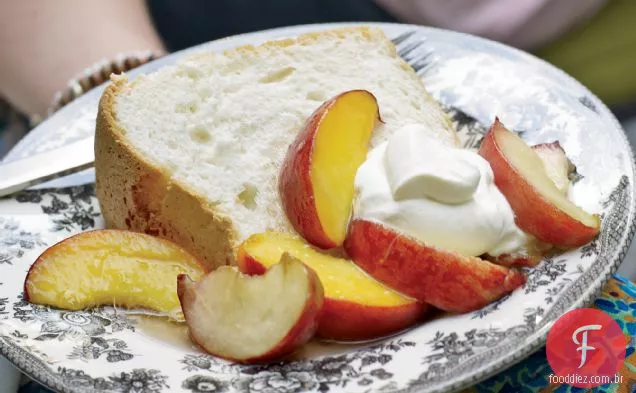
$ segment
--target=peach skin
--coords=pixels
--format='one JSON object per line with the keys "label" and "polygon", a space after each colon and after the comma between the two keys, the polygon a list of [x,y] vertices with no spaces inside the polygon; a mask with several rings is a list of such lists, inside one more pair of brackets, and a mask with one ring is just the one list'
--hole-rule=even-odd
{"label": "peach skin", "polygon": [[489,162],[493,171],[496,184],[508,201],[515,215],[515,221],[520,228],[543,242],[564,248],[578,247],[591,241],[600,232],[600,220],[598,215],[589,214],[569,200],[550,177],[545,170],[538,170],[545,167],[539,155],[518,136],[507,129],[496,119],[483,141],[478,153]]}
{"label": "peach skin", "polygon": [[355,176],[358,168],[365,160],[373,129],[380,118],[377,100],[370,92],[362,90],[353,90],[341,94],[325,102],[311,115],[303,129],[289,147],[279,178],[279,192],[285,213],[293,227],[310,243],[325,249],[340,246],[345,237],[352,206]]}
{"label": "peach skin", "polygon": [[[548,143],[544,143],[532,146],[532,148],[537,154],[543,162],[543,166],[547,174],[563,195],[567,195],[570,183],[570,176],[576,169],[568,157],[558,141]],[[544,254],[552,249],[552,245],[531,238],[523,248],[513,253],[500,255],[495,257],[486,255],[484,258],[501,265],[511,267],[533,267],[540,263]]]}
{"label": "peach skin", "polygon": [[317,327],[323,304],[323,288],[316,274],[299,261],[285,254],[279,263],[262,276],[252,277],[240,273],[236,267],[222,266],[196,283],[183,274],[178,277],[178,294],[192,341],[213,355],[244,364],[271,362],[281,358],[293,352],[311,339]]}
{"label": "peach skin", "polygon": [[478,309],[512,291],[525,283],[526,278],[519,270],[506,268],[475,257],[465,256],[426,245],[404,234],[399,233],[378,223],[355,219],[350,226],[350,230],[344,245],[349,256],[370,275],[389,286],[405,294],[443,310],[453,312],[466,312]]}
{"label": "peach skin", "polygon": [[278,262],[281,254],[286,252],[302,261],[317,273],[325,288],[325,300],[317,335],[323,338],[341,341],[359,341],[382,337],[408,328],[416,324],[427,310],[427,306],[384,286],[369,276],[349,260],[322,253],[307,244],[301,239],[294,236],[273,232],[252,235],[241,245],[238,252],[237,262],[242,272],[259,275],[264,273]]}

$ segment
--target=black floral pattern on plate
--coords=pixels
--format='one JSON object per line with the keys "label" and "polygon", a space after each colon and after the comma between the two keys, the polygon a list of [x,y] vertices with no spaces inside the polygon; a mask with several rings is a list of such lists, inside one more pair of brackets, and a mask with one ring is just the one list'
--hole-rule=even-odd
{"label": "black floral pattern on plate", "polygon": [[18,330],[13,330],[15,331],[11,332],[11,336],[19,340],[28,339],[29,336],[27,334],[23,333]]}
{"label": "black floral pattern on plate", "polygon": [[314,390],[318,385],[311,373],[303,371],[298,372],[290,371],[288,372],[262,372],[255,376],[246,378],[237,379],[234,384],[238,391],[242,392],[259,393],[295,393]]}
{"label": "black floral pattern on plate", "polygon": [[251,392],[281,393],[285,392],[294,393],[307,390],[316,389],[321,392],[346,389],[349,385],[367,386],[384,383],[394,375],[382,367],[393,360],[393,354],[407,347],[414,347],[416,342],[400,339],[396,339],[386,342],[377,344],[345,354],[306,361],[290,362],[271,366],[242,369],[243,374],[252,374],[251,378],[240,378],[235,381],[235,385],[240,392]]}
{"label": "black floral pattern on plate", "polygon": [[64,231],[71,232],[78,230],[85,230],[96,227],[95,219],[100,216],[93,183],[88,185],[57,189],[49,189],[27,190],[17,195],[16,200],[21,203],[32,203],[39,204],[43,213],[52,216],[51,221],[53,225],[51,229],[54,232]]}
{"label": "black floral pattern on plate", "polygon": [[429,367],[415,380],[410,383],[412,387],[417,386],[418,382],[429,380],[444,375],[468,359],[473,357],[478,350],[485,348],[494,348],[503,341],[528,334],[536,328],[538,318],[543,315],[544,311],[542,307],[532,307],[524,309],[524,323],[505,329],[493,328],[468,330],[461,335],[455,332],[444,332],[438,331],[433,339],[427,343],[432,348],[433,354],[425,356],[422,362]]}
{"label": "black floral pattern on plate", "polygon": [[157,370],[139,369],[135,369],[130,372],[123,372],[107,378],[94,378],[84,372],[85,371],[66,368],[58,368],[58,374],[61,380],[68,386],[78,391],[109,391],[125,393],[157,393],[169,388],[167,381],[168,377]]}
{"label": "black floral pattern on plate", "polygon": [[594,112],[598,114],[598,109],[590,97],[586,96],[581,96],[583,97],[579,97],[578,101],[584,106]]}
{"label": "black floral pattern on plate", "polygon": [[472,313],[471,319],[478,319],[476,318],[482,319],[488,315],[498,310],[501,305],[508,300],[511,295],[512,294],[508,294],[476,311]]}
{"label": "black floral pattern on plate", "polygon": [[108,363],[114,363],[133,359],[134,355],[127,351],[128,346],[123,340],[117,339],[106,339],[94,336],[83,341],[80,345],[74,346],[72,352],[66,357],[69,359],[78,359],[86,362],[104,357]]}
{"label": "black floral pattern on plate", "polygon": [[568,277],[564,277],[562,280],[546,290],[546,295],[545,300],[546,304],[551,304],[566,287],[572,283],[572,279]]}
{"label": "black floral pattern on plate", "polygon": [[400,339],[376,344],[345,354],[301,361],[290,361],[264,366],[243,366],[230,363],[205,355],[186,355],[180,362],[184,364],[184,369],[188,371],[206,370],[228,374],[241,374],[231,381],[231,386],[239,392],[260,393],[294,393],[312,390],[323,392],[346,389],[349,385],[368,386],[375,384],[385,383],[392,378],[393,374],[382,367],[393,360],[393,354],[407,347],[415,347],[415,342]]}
{"label": "black floral pattern on plate", "polygon": [[599,238],[595,239],[589,243],[581,247],[581,256],[584,257],[590,257],[599,255],[600,250],[599,249],[599,243],[598,239]]}
{"label": "black floral pattern on plate", "polygon": [[194,375],[184,380],[182,384],[182,388],[190,391],[193,393],[225,393],[228,389],[228,385],[226,382],[218,380],[208,376],[198,375]]}
{"label": "black floral pattern on plate", "polygon": [[57,371],[59,378],[69,389],[73,389],[76,391],[87,391],[91,390],[96,391],[106,391],[112,388],[113,386],[111,382],[105,378],[93,378],[82,370],[78,370],[60,367]]}
{"label": "black floral pattern on plate", "polygon": [[96,337],[125,330],[134,331],[134,321],[122,314],[102,308],[94,309],[90,311],[78,311],[74,312],[58,310],[54,310],[48,307],[29,303],[21,299],[13,305],[14,317],[23,322],[40,322],[40,335],[33,340],[43,341],[55,339],[62,341],[68,338],[75,339]]}
{"label": "black floral pattern on plate", "polygon": [[20,258],[29,250],[45,245],[39,233],[32,233],[21,229],[18,221],[4,217],[0,217],[0,264],[12,264],[14,260]]}
{"label": "black floral pattern on plate", "polygon": [[442,108],[446,111],[459,135],[463,137],[464,141],[463,145],[467,148],[477,148],[488,130],[488,127],[483,126],[472,117],[457,108],[447,106]]}
{"label": "black floral pattern on plate", "polygon": [[221,360],[213,356],[205,355],[197,355],[188,354],[178,361],[183,364],[183,369],[189,372],[200,370],[210,370],[213,368],[223,370],[232,365],[229,363]]}
{"label": "black floral pattern on plate", "polygon": [[9,302],[9,299],[5,297],[4,298],[0,298],[0,318],[4,317],[2,316],[4,315],[8,315],[9,313],[7,310],[7,306]]}
{"label": "black floral pattern on plate", "polygon": [[524,293],[529,294],[537,291],[541,287],[549,286],[555,282],[557,278],[566,273],[567,269],[567,259],[562,259],[556,260],[551,257],[546,257],[542,263],[540,263],[537,267],[525,269],[527,276],[527,280],[523,287]]}
{"label": "black floral pattern on plate", "polygon": [[169,378],[158,370],[135,369],[130,373],[123,372],[119,375],[114,377],[110,377],[110,379],[117,390],[126,393],[153,393],[162,391],[165,388],[170,388],[166,381]]}

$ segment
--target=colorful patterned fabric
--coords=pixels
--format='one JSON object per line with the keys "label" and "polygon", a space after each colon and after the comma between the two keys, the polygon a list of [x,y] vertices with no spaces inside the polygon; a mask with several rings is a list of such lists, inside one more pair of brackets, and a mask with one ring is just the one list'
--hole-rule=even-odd
{"label": "colorful patterned fabric", "polygon": [[[606,286],[601,296],[596,300],[594,307],[607,313],[615,319],[623,329],[628,341],[625,363],[620,373],[623,378],[623,384],[603,385],[592,390],[601,393],[636,393],[636,285],[622,276],[616,275]],[[467,390],[463,393],[518,393],[527,392],[550,393],[574,393],[582,392],[586,390],[566,385],[549,385],[548,377],[552,371],[547,361],[545,347],[519,364],[479,384],[473,388]]]}

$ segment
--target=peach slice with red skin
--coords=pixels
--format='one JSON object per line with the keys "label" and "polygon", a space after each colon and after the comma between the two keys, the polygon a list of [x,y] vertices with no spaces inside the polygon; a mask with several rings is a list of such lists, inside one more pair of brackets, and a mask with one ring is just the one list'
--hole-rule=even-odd
{"label": "peach slice with red skin", "polygon": [[192,341],[213,355],[244,364],[269,362],[283,357],[295,351],[311,339],[317,327],[323,304],[323,288],[316,274],[298,260],[284,253],[279,263],[262,276],[248,276],[241,273],[236,267],[222,266],[196,283],[185,275],[180,275],[177,280],[178,294]]}
{"label": "peach slice with red skin", "polygon": [[[544,143],[532,146],[532,148],[537,154],[543,162],[546,173],[554,183],[563,195],[567,195],[570,183],[570,175],[577,169],[569,159],[558,141],[548,143]],[[550,250],[553,246],[541,242],[534,238],[530,238],[527,244],[522,248],[513,253],[500,255],[496,257],[490,256],[485,256],[485,258],[495,263],[510,267],[533,267],[540,263],[544,254]]]}
{"label": "peach slice with red skin", "polygon": [[325,289],[325,301],[317,333],[322,338],[340,341],[359,341],[379,338],[411,327],[418,322],[427,310],[428,306],[396,292],[373,279],[350,260],[322,253],[295,236],[273,232],[252,235],[238,249],[237,263],[243,273],[259,275],[263,274],[278,262],[281,254],[287,253],[299,259],[317,273]]}
{"label": "peach slice with red skin", "polygon": [[45,250],[30,267],[24,283],[24,299],[29,302],[73,311],[105,305],[133,308],[145,308],[160,312],[168,313],[177,320],[181,310],[176,291],[176,278],[180,273],[185,273],[197,279],[205,274],[206,270],[197,259],[177,245],[167,240],[140,233],[120,230],[94,230],[80,233],[61,241]]}
{"label": "peach slice with red skin", "polygon": [[342,93],[325,102],[310,116],[303,129],[289,147],[279,178],[279,192],[284,210],[288,219],[297,232],[311,244],[327,249],[341,245],[346,235],[347,225],[351,212],[354,193],[354,182],[358,167],[365,161],[373,129],[380,118],[377,100],[373,94],[364,90],[353,90]]}
{"label": "peach slice with red skin", "polygon": [[400,233],[379,223],[356,219],[351,222],[349,233],[344,246],[348,254],[359,266],[376,279],[397,290],[418,300],[432,305],[445,311],[456,312],[466,312],[478,309],[507,294],[525,283],[526,278],[520,271],[500,266],[476,257],[466,256],[427,245],[405,234]]}
{"label": "peach slice with red skin", "polygon": [[515,215],[515,220],[519,228],[532,235],[542,242],[565,248],[578,247],[587,243],[596,237],[600,230],[600,220],[598,215],[589,214],[569,200],[548,175],[547,171],[537,169],[545,167],[540,156],[516,134],[508,130],[496,119],[483,141],[478,153],[489,162],[494,173],[495,183],[508,201]]}

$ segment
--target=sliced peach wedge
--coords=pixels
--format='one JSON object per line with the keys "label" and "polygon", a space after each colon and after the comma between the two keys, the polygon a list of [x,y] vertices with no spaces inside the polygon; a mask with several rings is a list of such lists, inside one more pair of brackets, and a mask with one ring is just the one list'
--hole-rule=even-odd
{"label": "sliced peach wedge", "polygon": [[344,245],[348,255],[362,268],[373,277],[400,292],[445,311],[461,313],[476,310],[507,294],[525,283],[526,278],[519,270],[503,267],[476,257],[467,256],[427,245],[405,234],[396,231],[376,222],[356,219],[351,222],[349,233]]}
{"label": "sliced peach wedge", "polygon": [[192,255],[173,243],[166,240],[139,233],[119,230],[96,230],[80,233],[70,237],[54,245],[43,252],[32,265],[27,275],[24,286],[25,300],[35,304],[41,304],[68,310],[79,310],[96,306],[109,305],[130,308],[144,308],[169,314],[177,320],[181,310],[176,291],[176,279],[179,274],[184,273],[198,279],[206,273],[205,269]]}
{"label": "sliced peach wedge", "polygon": [[279,263],[262,276],[251,277],[240,273],[236,267],[222,266],[196,283],[185,275],[178,276],[178,294],[192,340],[208,352],[216,356],[242,363],[257,363],[275,360],[293,352],[312,338],[317,327],[323,303],[323,288],[316,274],[297,259],[284,254]]}
{"label": "sliced peach wedge", "polygon": [[515,220],[519,228],[532,235],[542,242],[565,248],[578,247],[591,241],[600,232],[600,220],[598,215],[588,213],[573,203],[555,183],[545,170],[538,169],[546,167],[539,155],[516,134],[508,130],[496,119],[483,141],[478,153],[489,162],[494,173],[495,183],[508,201],[515,215]]}
{"label": "sliced peach wedge", "polygon": [[237,262],[241,270],[248,274],[262,274],[276,265],[282,253],[288,253],[302,261],[316,272],[325,288],[325,302],[317,333],[319,337],[340,341],[358,341],[379,338],[409,328],[419,321],[429,307],[386,287],[369,276],[355,265],[352,261],[323,253],[311,247],[300,238],[290,235],[273,232],[252,235],[239,248]]}
{"label": "sliced peach wedge", "polygon": [[[563,195],[567,195],[570,183],[570,175],[577,169],[569,159],[558,141],[550,143],[544,143],[532,146],[532,148],[537,154],[543,163],[543,166],[548,176]],[[486,259],[501,265],[511,267],[533,267],[540,263],[545,253],[550,251],[553,246],[549,244],[541,242],[535,238],[530,236],[527,243],[520,249],[513,253],[500,255],[496,257],[486,256]]]}
{"label": "sliced peach wedge", "polygon": [[365,160],[373,130],[380,118],[378,104],[374,95],[365,90],[353,90],[341,94],[325,102],[310,117],[302,130],[291,144],[285,157],[279,179],[279,192],[284,210],[291,224],[307,241],[319,247],[327,249],[341,245],[345,237],[354,194],[354,180],[358,168]]}

